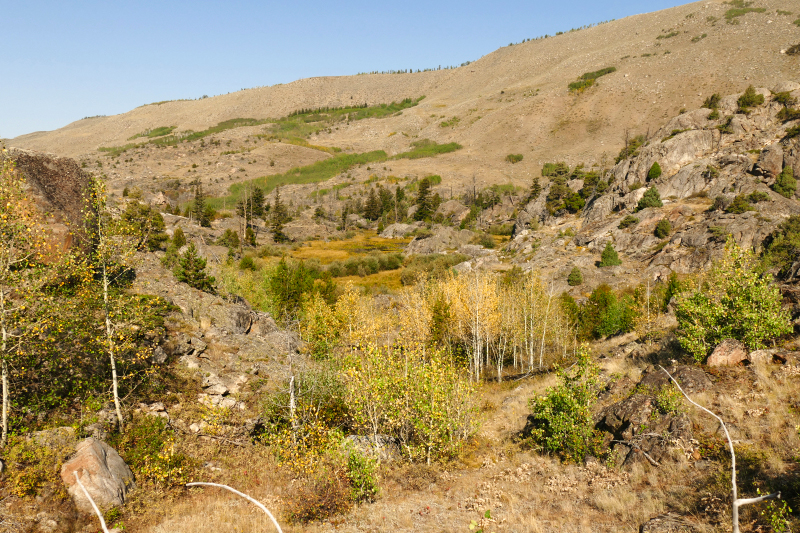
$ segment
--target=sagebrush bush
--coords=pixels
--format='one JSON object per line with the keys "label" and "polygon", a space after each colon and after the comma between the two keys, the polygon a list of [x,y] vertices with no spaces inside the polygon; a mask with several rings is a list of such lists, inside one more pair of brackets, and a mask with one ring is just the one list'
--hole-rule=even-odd
{"label": "sagebrush bush", "polygon": [[594,427],[593,410],[599,386],[599,367],[591,359],[588,346],[584,345],[578,350],[578,359],[575,365],[565,370],[560,369],[556,372],[560,383],[548,389],[544,396],[531,399],[529,403],[532,413],[529,440],[542,450],[556,455],[566,462],[582,462],[587,455],[594,454],[599,450],[600,439]]}
{"label": "sagebrush bush", "polygon": [[678,298],[676,313],[678,324],[678,338],[681,346],[699,362],[703,362],[714,347],[725,338],[738,339],[751,350],[763,348],[765,342],[792,331],[790,316],[782,307],[782,300],[779,288],[773,283],[770,276],[761,276],[754,254],[741,248],[729,237],[724,257],[714,265],[707,278],[701,281],[695,290],[682,293]]}
{"label": "sagebrush bush", "polygon": [[510,163],[513,164],[517,163],[523,160],[523,155],[521,154],[508,154],[505,159]]}

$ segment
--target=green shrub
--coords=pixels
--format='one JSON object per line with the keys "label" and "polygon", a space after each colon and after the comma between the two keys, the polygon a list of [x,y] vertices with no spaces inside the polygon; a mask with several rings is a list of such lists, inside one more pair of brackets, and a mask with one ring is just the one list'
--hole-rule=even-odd
{"label": "green shrub", "polygon": [[658,208],[663,206],[658,190],[654,187],[650,187],[645,193],[638,203],[635,210],[637,212],[646,208]]}
{"label": "green shrub", "polygon": [[494,239],[489,234],[481,233],[477,235],[472,239],[473,244],[477,244],[485,248],[492,249],[496,246]]}
{"label": "green shrub", "polygon": [[245,256],[240,260],[239,265],[239,270],[245,270],[256,271],[256,264],[251,256]]}
{"label": "green shrub", "polygon": [[618,254],[614,248],[611,242],[608,242],[605,247],[601,255],[601,260],[599,264],[600,267],[604,267],[621,265],[623,263],[619,258]]}
{"label": "green shrub", "polygon": [[510,163],[514,164],[522,161],[523,159],[523,155],[521,154],[508,154],[505,159]]}
{"label": "green shrub", "polygon": [[654,235],[659,238],[662,239],[668,236],[672,229],[670,222],[666,219],[661,219],[657,224],[654,231]]}
{"label": "green shrub", "polygon": [[773,190],[778,193],[787,198],[792,198],[795,194],[797,186],[797,182],[793,175],[792,167],[786,166],[778,177],[772,187]]}
{"label": "green shrub", "polygon": [[758,203],[763,201],[767,201],[771,198],[768,194],[762,191],[755,191],[747,196],[747,201],[751,203]]}
{"label": "green shrub", "polygon": [[785,107],[781,109],[777,115],[778,119],[784,122],[800,119],[800,109],[797,109],[789,107]]}
{"label": "green shrub", "polygon": [[165,225],[162,215],[155,209],[149,205],[136,201],[132,201],[127,204],[125,211],[121,215],[121,219],[125,225],[126,233],[138,240],[135,244],[138,250],[145,250],[154,251],[162,249],[169,238],[165,231]]}
{"label": "green shrub", "polygon": [[678,325],[678,338],[681,346],[699,362],[703,362],[714,347],[724,339],[731,338],[739,340],[752,350],[763,348],[764,342],[792,332],[790,315],[782,309],[781,292],[769,277],[760,275],[753,253],[741,248],[729,237],[724,257],[714,265],[706,280],[693,291],[679,295],[676,310]]}
{"label": "green shrub", "polygon": [[647,175],[647,181],[651,181],[657,179],[662,173],[661,167],[656,160],[650,168]]}
{"label": "green shrub", "polygon": [[139,484],[145,483],[154,485],[163,489],[182,485],[190,481],[198,464],[188,456],[178,450],[173,432],[168,428],[163,418],[145,415],[136,415],[129,420],[124,433],[113,434],[109,442],[131,468]]}
{"label": "green shrub", "polygon": [[738,99],[737,102],[739,108],[738,112],[748,113],[750,112],[750,108],[764,104],[764,96],[757,93],[754,87],[751,84]]}
{"label": "green shrub", "polygon": [[10,437],[3,451],[3,458],[9,471],[5,475],[9,490],[17,497],[36,496],[45,488],[53,490],[58,499],[65,499],[67,495],[59,474],[62,463],[74,450],[68,442],[60,443],[54,438],[52,443],[37,442],[35,438],[15,437]]}
{"label": "green shrub", "polygon": [[623,160],[628,158],[635,157],[639,152],[639,148],[645,143],[646,139],[644,135],[639,135],[628,139],[626,144],[615,159],[615,163],[618,163]]}
{"label": "green shrub", "polygon": [[702,107],[705,108],[714,110],[718,109],[719,105],[721,101],[721,95],[717,93],[714,93],[705,100]]}
{"label": "green shrub", "polygon": [[216,243],[219,245],[228,247],[230,249],[238,249],[240,246],[240,240],[237,232],[230,229],[226,229],[223,234],[217,239]]}
{"label": "green shrub", "polygon": [[754,210],[754,209],[747,200],[747,195],[741,194],[736,196],[732,202],[724,209],[726,213],[736,214],[740,214],[745,212]]}
{"label": "green shrub", "polygon": [[577,286],[583,284],[583,279],[581,270],[575,265],[567,277],[567,281],[570,286]]}
{"label": "green shrub", "polygon": [[592,86],[599,77],[612,73],[616,71],[616,67],[607,67],[597,71],[584,73],[579,79],[578,81],[570,83],[568,87],[570,91],[582,91]]}
{"label": "green shrub", "polygon": [[800,253],[800,216],[796,215],[792,215],[778,226],[765,240],[763,244],[762,258],[763,268],[768,269],[777,268],[780,277],[785,278],[789,276],[792,271],[792,267]]}
{"label": "green shrub", "polygon": [[662,387],[655,397],[655,405],[659,412],[665,414],[679,415],[682,411],[681,407],[682,405],[683,396],[674,385],[670,383],[666,386]]}
{"label": "green shrub", "polygon": [[788,138],[793,138],[799,136],[800,136],[800,125],[787,129],[785,137]]}
{"label": "green shrub", "polygon": [[347,473],[351,486],[351,499],[357,503],[374,501],[379,493],[379,489],[376,476],[377,461],[364,456],[356,451],[350,451],[347,461]]}
{"label": "green shrub", "polygon": [[797,104],[797,99],[791,96],[791,92],[787,91],[785,92],[780,92],[772,94],[773,101],[782,105],[786,108],[792,107]]}
{"label": "green shrub", "polygon": [[564,201],[564,206],[570,213],[575,213],[581,210],[585,205],[585,201],[579,193],[575,193],[567,197]]}
{"label": "green shrub", "polygon": [[618,226],[619,229],[624,229],[639,223],[639,219],[632,215],[626,215],[622,220]]}
{"label": "green shrub", "polygon": [[599,438],[594,428],[593,411],[599,386],[598,376],[599,368],[591,359],[588,347],[584,345],[578,351],[578,360],[576,364],[565,370],[558,369],[557,373],[559,384],[547,390],[546,395],[530,400],[531,415],[530,440],[544,451],[558,455],[564,462],[582,462],[589,454],[596,454],[599,448]]}

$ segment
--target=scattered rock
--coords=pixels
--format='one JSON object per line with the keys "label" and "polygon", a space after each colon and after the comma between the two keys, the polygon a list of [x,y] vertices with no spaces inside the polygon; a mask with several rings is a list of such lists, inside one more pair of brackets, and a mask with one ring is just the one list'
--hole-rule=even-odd
{"label": "scattered rock", "polygon": [[397,459],[401,457],[401,451],[399,443],[395,438],[384,435],[377,435],[374,440],[371,436],[350,435],[345,438],[342,445],[344,449],[352,449],[363,455],[385,462],[389,462]]}
{"label": "scattered rock", "polygon": [[77,446],[75,455],[61,466],[61,477],[77,507],[86,512],[92,512],[91,505],[76,481],[75,473],[99,508],[105,509],[123,504],[131,491],[135,489],[133,474],[128,466],[115,450],[103,442],[89,437]]}
{"label": "scattered rock", "polygon": [[709,366],[729,366],[738,364],[748,360],[747,348],[739,341],[732,339],[725,339],[717,346],[707,360],[706,364]]}
{"label": "scattered rock", "polygon": [[640,533],[699,533],[699,529],[689,521],[673,513],[662,514],[651,519],[640,527]]}

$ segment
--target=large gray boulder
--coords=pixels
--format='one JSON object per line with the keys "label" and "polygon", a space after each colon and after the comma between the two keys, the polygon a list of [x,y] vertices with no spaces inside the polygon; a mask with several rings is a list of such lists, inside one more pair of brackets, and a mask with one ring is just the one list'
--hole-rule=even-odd
{"label": "large gray boulder", "polygon": [[61,477],[76,505],[81,511],[92,512],[91,504],[76,481],[76,475],[98,507],[102,510],[121,505],[125,502],[129,493],[135,489],[134,477],[132,471],[116,451],[104,442],[91,438],[87,438],[77,446],[75,455],[61,466]]}

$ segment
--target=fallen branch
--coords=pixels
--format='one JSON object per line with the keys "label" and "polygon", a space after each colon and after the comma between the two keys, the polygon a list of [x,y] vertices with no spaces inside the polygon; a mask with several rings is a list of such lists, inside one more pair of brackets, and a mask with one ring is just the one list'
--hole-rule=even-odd
{"label": "fallen branch", "polygon": [[263,504],[251,497],[226,485],[202,482],[186,483],[186,487],[197,486],[210,486],[222,488],[232,492],[246,499],[260,508],[268,515],[279,533],[283,533],[281,528],[277,521],[267,508]]}
{"label": "fallen branch", "polygon": [[732,441],[726,425],[721,418],[711,411],[693,401],[683,390],[678,383],[668,371],[660,365],[659,366],[683,395],[690,403],[714,417],[720,424],[724,431],[728,444],[731,456],[732,480],[732,517],[733,533],[740,533],[739,525],[738,512],[740,506],[759,502],[771,499],[780,499],[782,493],[778,492],[754,498],[739,499],[737,495],[736,470],[736,460],[735,453]]}
{"label": "fallen branch", "polygon": [[84,494],[89,501],[91,505],[98,517],[103,531],[105,533],[109,533],[104,519],[102,514],[89,494],[87,490],[79,479],[77,471],[73,471],[74,475],[79,486],[82,490]]}
{"label": "fallen branch", "polygon": [[655,460],[648,454],[636,443],[631,441],[617,440],[613,440],[610,442],[619,443],[628,446],[637,450],[644,455],[644,456],[652,465],[657,467],[661,466],[660,463]]}

